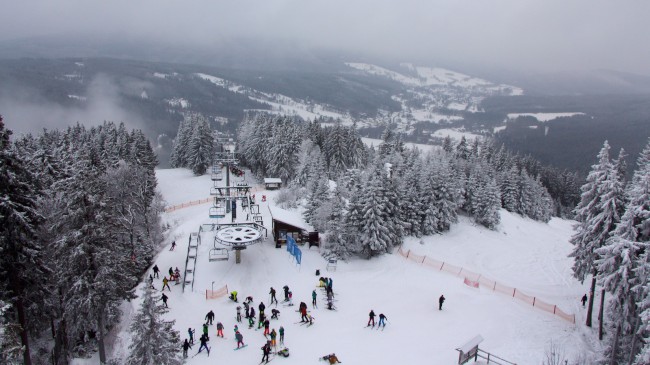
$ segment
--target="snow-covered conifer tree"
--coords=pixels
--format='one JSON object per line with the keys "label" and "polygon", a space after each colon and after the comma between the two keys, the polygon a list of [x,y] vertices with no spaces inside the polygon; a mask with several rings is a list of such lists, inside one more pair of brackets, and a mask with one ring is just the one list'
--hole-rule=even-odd
{"label": "snow-covered conifer tree", "polygon": [[126,364],[131,365],[181,365],[183,362],[180,358],[180,351],[181,345],[179,332],[173,329],[174,321],[165,321],[163,316],[168,310],[157,303],[158,298],[154,297],[153,289],[147,286],[143,291],[143,300],[140,309],[133,319],[130,329],[132,336],[132,341],[129,346],[130,354],[126,360]]}

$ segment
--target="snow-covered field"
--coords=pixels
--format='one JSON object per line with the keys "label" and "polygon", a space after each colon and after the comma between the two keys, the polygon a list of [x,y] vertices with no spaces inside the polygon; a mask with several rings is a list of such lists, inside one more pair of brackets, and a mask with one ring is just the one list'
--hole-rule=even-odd
{"label": "snow-covered field", "polygon": [[[393,254],[370,260],[356,259],[339,263],[335,272],[325,272],[326,262],[315,248],[303,247],[302,267],[298,267],[284,249],[276,249],[270,236],[266,240],[243,251],[241,264],[235,264],[233,254],[229,261],[208,262],[208,251],[213,245],[212,235],[204,232],[199,250],[194,289],[172,285],[167,318],[176,320],[175,327],[185,339],[189,326],[199,333],[207,311],[212,310],[225,326],[225,339],[217,338],[215,325],[210,328],[210,358],[204,352],[188,360],[187,364],[257,364],[263,355],[260,348],[265,342],[262,332],[249,329],[243,323],[239,326],[249,347],[235,352],[234,332],[236,305],[225,297],[206,301],[205,290],[225,286],[239,292],[239,297],[253,296],[255,307],[263,300],[268,306],[270,286],[274,287],[282,301],[282,287],[288,284],[294,295],[295,307],[278,306],[280,319],[271,321],[271,328],[285,327],[285,344],[290,350],[290,358],[273,358],[272,363],[291,364],[316,364],[320,356],[335,352],[345,364],[456,364],[458,355],[455,349],[479,333],[485,339],[480,348],[518,364],[542,364],[545,349],[552,340],[562,345],[569,356],[591,351],[591,336],[581,323],[584,319],[577,300],[587,289],[570,276],[570,261],[566,256],[570,249],[571,222],[555,219],[548,224],[531,221],[502,211],[502,223],[495,232],[473,224],[465,217],[446,234],[420,238],[406,238],[405,249],[467,268],[555,304],[567,312],[576,313],[578,324],[574,325],[507,296],[482,288],[477,289],[464,285],[461,278],[424,267]],[[198,231],[200,224],[209,223],[208,204],[184,208],[164,216],[172,228],[155,262],[165,275],[171,266],[183,270],[189,233]],[[157,170],[160,190],[168,203],[204,199],[212,183],[206,176],[195,178],[187,169]],[[138,299],[124,305],[127,313],[118,332],[111,335],[112,355],[126,354],[130,336],[127,330],[130,317],[139,307]],[[324,309],[323,292],[316,288],[318,268],[323,276],[332,276],[337,312]],[[302,301],[311,304],[311,291],[317,289],[319,308],[310,309],[315,321],[311,328],[300,324],[296,305]],[[365,328],[370,309],[387,316],[388,324],[383,331]],[[265,225],[271,230],[268,204],[272,204],[275,192],[257,191],[257,197],[266,194],[268,200],[260,205]],[[443,293],[447,299],[441,312],[437,308],[437,299]],[[168,251],[173,239],[178,245],[175,251]],[[199,348],[196,344],[189,354],[194,355]],[[161,288],[161,281],[156,279],[155,288]]]}
{"label": "snow-covered field", "polygon": [[579,112],[568,112],[566,113],[509,113],[507,116],[508,119],[515,119],[521,116],[530,116],[536,119],[541,122],[545,122],[559,118],[565,117],[569,117],[577,115],[581,115],[585,113]]}

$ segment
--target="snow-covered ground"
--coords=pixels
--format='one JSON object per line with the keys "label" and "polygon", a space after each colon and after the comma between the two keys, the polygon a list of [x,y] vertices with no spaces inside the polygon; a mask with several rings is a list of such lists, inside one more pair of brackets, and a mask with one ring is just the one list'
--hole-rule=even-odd
{"label": "snow-covered ground", "polygon": [[[233,254],[229,261],[208,262],[208,250],[213,247],[212,235],[204,232],[199,250],[194,289],[172,285],[167,318],[176,320],[175,327],[185,339],[189,326],[200,333],[205,314],[211,309],[225,326],[225,339],[217,338],[215,325],[210,327],[210,358],[204,352],[188,360],[186,364],[257,364],[262,356],[260,348],[265,342],[262,332],[249,329],[243,323],[239,326],[249,347],[235,352],[234,332],[236,305],[225,297],[206,301],[205,290],[225,286],[239,292],[239,297],[253,296],[255,307],[263,300],[268,307],[270,286],[278,291],[278,299],[282,300],[282,287],[288,284],[294,295],[295,307],[278,306],[280,319],[271,321],[271,328],[285,327],[285,344],[290,350],[290,358],[273,358],[272,363],[293,364],[317,364],[320,356],[335,352],[345,364],[456,364],[458,355],[455,349],[479,333],[485,339],[480,348],[518,364],[541,364],[550,341],[561,344],[569,356],[591,351],[591,336],[582,324],[583,315],[577,301],[587,288],[571,278],[568,240],[572,232],[572,222],[554,219],[548,224],[536,222],[502,211],[502,222],[496,231],[487,230],[464,218],[447,233],[418,239],[408,237],[403,248],[469,269],[557,305],[565,311],[576,314],[578,323],[574,325],[507,296],[482,288],[477,289],[464,285],[461,278],[425,267],[394,254],[369,260],[357,259],[339,263],[335,272],[325,271],[326,263],[316,248],[303,247],[302,266],[298,267],[284,249],[276,249],[270,236],[266,240],[243,251],[241,264],[235,264]],[[164,218],[172,227],[156,261],[164,276],[170,267],[184,269],[189,233],[198,231],[200,224],[210,222],[207,203],[167,213]],[[206,198],[212,183],[206,176],[194,177],[189,170],[157,170],[160,191],[168,202],[179,202]],[[130,336],[127,330],[131,315],[138,310],[140,299],[125,304],[126,315],[118,332],[109,336],[112,356],[126,354]],[[323,293],[316,287],[318,276],[314,275],[318,268],[322,276],[332,276],[337,312],[324,309]],[[310,328],[300,324],[297,306],[301,301],[311,304],[311,291],[317,289],[319,308],[309,308],[316,321]],[[387,316],[388,324],[383,331],[365,328],[370,309]],[[268,206],[277,192],[256,191],[259,203],[261,194],[268,197],[260,208],[270,232],[270,215]],[[437,299],[443,293],[447,299],[441,312],[437,308]],[[168,251],[173,239],[178,245],[175,251]],[[189,354],[194,355],[199,348],[196,344]],[[161,281],[156,279],[155,288],[161,288]]]}
{"label": "snow-covered ground", "polygon": [[443,138],[450,136],[450,138],[456,140],[460,140],[464,136],[468,140],[473,140],[477,138],[483,138],[480,135],[468,132],[455,129],[439,129],[432,134],[432,136]]}
{"label": "snow-covered ground", "polygon": [[[407,142],[403,144],[408,148],[418,147],[417,148],[424,153],[435,150],[440,149],[440,146]],[[376,139],[372,138],[362,137],[361,139],[363,143],[367,146],[371,146],[378,147],[382,143],[382,139]]]}

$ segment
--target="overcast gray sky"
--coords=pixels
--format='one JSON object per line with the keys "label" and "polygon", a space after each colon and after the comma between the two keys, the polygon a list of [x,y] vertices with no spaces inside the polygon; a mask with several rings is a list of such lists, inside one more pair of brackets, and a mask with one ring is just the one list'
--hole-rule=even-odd
{"label": "overcast gray sky", "polygon": [[218,38],[247,37],[269,42],[276,40],[301,42],[314,46],[374,53],[403,59],[458,60],[465,63],[484,64],[490,67],[537,71],[551,71],[604,68],[650,75],[650,1],[642,0],[617,1],[611,0],[216,0],[112,0],[108,1],[72,0],[0,0],[0,41],[27,37],[49,35],[99,35],[124,39],[150,40],[208,46]]}

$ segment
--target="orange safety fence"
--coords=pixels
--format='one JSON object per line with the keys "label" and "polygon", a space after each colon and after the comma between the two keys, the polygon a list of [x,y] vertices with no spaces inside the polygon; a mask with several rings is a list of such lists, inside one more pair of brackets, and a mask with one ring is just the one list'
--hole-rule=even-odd
{"label": "orange safety fence", "polygon": [[424,256],[415,254],[409,250],[405,252],[399,247],[397,253],[408,260],[425,265],[439,271],[444,271],[454,275],[464,278],[464,283],[472,287],[477,287],[482,286],[490,290],[507,295],[531,305],[536,308],[552,314],[575,325],[575,315],[566,313],[555,305],[547,303],[533,296],[528,295],[516,288],[504,285],[472,271],[448,263]]}
{"label": "orange safety fence", "polygon": [[206,300],[211,299],[216,299],[223,296],[228,294],[229,293],[227,285],[217,290],[206,290]]}

